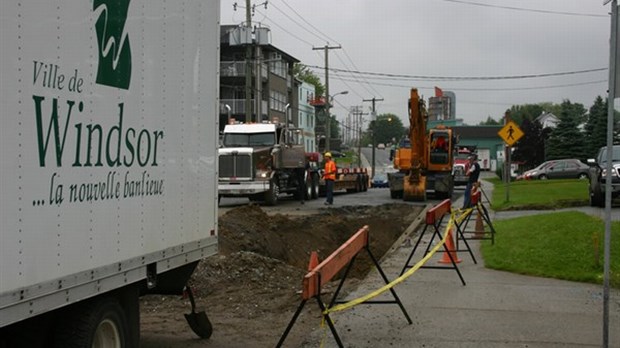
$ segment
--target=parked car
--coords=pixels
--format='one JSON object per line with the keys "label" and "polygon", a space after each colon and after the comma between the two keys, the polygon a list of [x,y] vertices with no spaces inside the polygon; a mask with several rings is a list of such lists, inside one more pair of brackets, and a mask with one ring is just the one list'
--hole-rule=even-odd
{"label": "parked car", "polygon": [[371,182],[371,187],[374,188],[385,188],[389,187],[388,181],[387,174],[383,173],[377,173],[373,178]]}
{"label": "parked car", "polygon": [[577,159],[561,159],[559,160],[555,160],[547,161],[535,168],[527,171],[517,178],[517,180],[527,180],[538,179],[542,180],[551,179],[568,179],[573,178],[584,179],[588,178],[589,166]]}
{"label": "parked car", "polygon": [[[588,165],[590,166],[589,175],[589,187],[590,205],[593,206],[605,207],[605,200],[607,156],[607,147],[601,147],[596,158],[594,159],[588,159]],[[611,184],[611,191],[612,199],[617,198],[620,194],[620,145],[614,145],[612,148],[612,161]]]}

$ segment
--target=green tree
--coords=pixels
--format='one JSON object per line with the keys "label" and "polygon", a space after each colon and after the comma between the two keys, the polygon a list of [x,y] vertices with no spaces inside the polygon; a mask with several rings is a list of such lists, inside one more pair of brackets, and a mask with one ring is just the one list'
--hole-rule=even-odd
{"label": "green tree", "polygon": [[391,142],[393,138],[397,141],[401,138],[405,130],[405,129],[400,118],[393,114],[382,114],[377,116],[376,120],[372,122],[369,126],[368,133],[365,138],[369,140],[367,143],[371,143],[371,136],[370,131],[374,131],[376,143],[387,143]]}
{"label": "green tree", "polygon": [[552,130],[547,145],[547,159],[575,158],[582,159],[587,158],[586,140],[584,136],[578,129],[580,108],[584,107],[580,104],[572,104],[569,100],[565,100],[561,105],[560,120],[556,128]]}
{"label": "green tree", "polygon": [[540,104],[529,104],[512,106],[510,110],[510,115],[512,120],[517,124],[521,126],[526,118],[531,121],[533,121],[551,106],[549,103],[542,103]]}
{"label": "green tree", "polygon": [[607,133],[607,116],[608,112],[607,107],[607,102],[599,95],[595,100],[593,105],[590,107],[587,121],[585,125],[585,134],[588,140],[587,151],[588,158],[593,158],[597,153],[598,149],[602,146],[606,145]]}
{"label": "green tree", "polygon": [[319,97],[324,96],[325,91],[325,87],[318,76],[311,70],[305,65],[300,63],[296,63],[293,67],[293,74],[296,78],[300,80],[308,83],[314,85],[315,89],[315,98]]}
{"label": "green tree", "polygon": [[488,116],[486,120],[479,123],[479,125],[499,125],[501,124],[500,121],[498,121],[494,119],[490,116]]}
{"label": "green tree", "polygon": [[524,162],[524,167],[529,169],[534,167],[545,161],[545,146],[546,138],[548,137],[549,129],[543,129],[541,123],[535,120],[530,120],[529,118],[525,118],[520,127],[524,134],[522,138],[516,144],[512,157],[512,161]]}

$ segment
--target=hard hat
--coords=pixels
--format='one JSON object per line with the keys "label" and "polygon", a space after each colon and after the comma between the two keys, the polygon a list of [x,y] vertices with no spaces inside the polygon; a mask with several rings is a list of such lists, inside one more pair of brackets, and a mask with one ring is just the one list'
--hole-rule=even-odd
{"label": "hard hat", "polygon": [[326,157],[330,157],[331,159],[332,156],[330,152],[327,152],[323,155]]}

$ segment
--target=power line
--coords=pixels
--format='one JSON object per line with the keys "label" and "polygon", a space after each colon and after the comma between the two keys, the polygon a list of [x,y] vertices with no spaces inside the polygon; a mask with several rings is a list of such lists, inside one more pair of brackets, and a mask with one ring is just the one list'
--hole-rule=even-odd
{"label": "power line", "polygon": [[288,34],[298,40],[306,44],[311,47],[313,46],[312,43],[309,42],[297,36],[290,32],[291,31],[281,26],[276,22],[274,21],[265,14],[258,10],[256,11],[264,15],[264,18],[269,19],[269,22],[273,25],[279,28],[284,32]]}
{"label": "power line", "polygon": [[[387,73],[380,73],[354,70],[348,71],[343,69],[333,68],[328,69],[335,72],[348,72],[365,75],[397,78],[401,79],[422,80],[438,80],[445,81],[449,80],[462,81],[495,80],[501,80],[520,79],[535,78],[548,77],[572,75],[586,73],[602,71],[606,71],[608,68],[599,68],[574,71],[550,73],[538,74],[517,75],[499,76],[436,76],[395,74]],[[307,67],[314,69],[319,69],[323,67],[308,65]]]}
{"label": "power line", "polygon": [[292,18],[285,12],[276,6],[272,3],[272,7],[274,8],[282,14],[292,22],[296,24],[298,26],[303,29],[310,34],[322,41],[324,39],[309,30],[294,19]]}
{"label": "power line", "polygon": [[600,17],[607,18],[610,16],[606,15],[592,14],[569,12],[544,10],[506,6],[495,5],[482,3],[465,1],[459,0],[440,0],[447,2],[464,4],[468,5],[484,7],[497,8],[517,11],[530,12],[543,13],[550,14],[567,15],[571,16],[594,17]]}
{"label": "power line", "polygon": [[[292,18],[286,13],[272,3],[271,5],[282,14],[292,22],[313,36],[321,40],[327,39],[327,41],[338,42],[326,34],[324,33],[311,23],[304,17],[299,14],[296,10],[284,1],[281,2],[286,6],[298,17],[305,23],[312,28],[322,36],[320,36],[309,30],[306,26],[302,25],[296,20]],[[270,22],[277,26],[285,32],[301,41],[313,46],[313,45],[297,36],[293,35],[290,31],[285,29],[270,19]],[[371,94],[380,94],[375,89],[375,93],[371,92],[366,86],[370,86],[372,89],[372,85],[366,81],[366,85],[361,81],[356,81],[365,89]],[[347,64],[342,60],[337,53],[336,56],[347,70],[351,70]],[[355,88],[347,84],[347,87],[354,93],[361,97],[361,94],[357,92]],[[345,51],[345,54],[353,65],[356,70],[357,68],[355,64]],[[351,75],[355,80],[359,79],[352,74]]]}
{"label": "power line", "polygon": [[[355,75],[356,74],[350,73],[351,77],[356,80],[356,82],[360,84],[369,94],[373,94],[366,86],[367,83],[368,84],[367,80],[366,82],[359,81],[361,80]],[[336,56],[341,63],[348,69],[348,68],[347,64],[343,61],[339,54],[336,51]],[[356,92],[356,94],[362,98],[361,94],[360,94]],[[362,75],[361,78],[364,78]]]}
{"label": "power line", "polygon": [[[578,83],[569,84],[549,85],[545,86],[525,87],[503,88],[470,88],[448,87],[444,87],[444,89],[454,91],[520,91],[525,90],[548,89],[570,87],[596,84],[603,83],[607,83],[607,80],[597,80],[595,81],[589,81]],[[380,86],[403,88],[410,88],[412,85],[396,84],[376,82],[373,84]],[[418,88],[425,89],[432,89],[436,86],[418,86]],[[351,80],[347,80],[345,81],[355,82]]]}
{"label": "power line", "polygon": [[[349,61],[353,66],[356,70],[360,70],[356,65],[348,54],[346,50],[347,49],[343,49],[343,52]],[[364,80],[366,83],[375,93],[369,93],[381,96],[381,93],[376,90],[373,85],[369,83],[365,78]]]}
{"label": "power line", "polygon": [[[286,6],[294,13],[304,22],[307,24],[316,31],[329,41],[335,42],[335,43],[340,45],[340,43],[336,41],[338,40],[333,40],[332,38],[325,34],[316,27],[311,23],[304,18],[306,17],[301,16],[298,12],[285,1],[281,2]],[[313,35],[317,36],[314,34],[313,34]]]}

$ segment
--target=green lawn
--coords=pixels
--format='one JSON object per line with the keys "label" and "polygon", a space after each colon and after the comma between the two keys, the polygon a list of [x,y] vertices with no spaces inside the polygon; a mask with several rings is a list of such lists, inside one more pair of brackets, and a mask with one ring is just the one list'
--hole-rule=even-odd
{"label": "green lawn", "polygon": [[[605,226],[604,221],[578,211],[552,212],[504,220],[499,220],[492,222],[497,232],[494,244],[484,240],[481,248],[486,267],[522,274],[601,284],[603,278],[604,234]],[[544,210],[574,206],[585,206],[589,205],[586,180],[555,180],[511,182],[509,192],[509,202],[505,201],[505,185],[498,180],[494,184],[491,207],[495,210]],[[612,226],[611,245],[611,283],[613,287],[620,288],[620,222],[613,222]]]}
{"label": "green lawn", "polygon": [[498,179],[491,179],[490,181],[494,186],[493,194],[491,199],[492,203],[492,209],[497,211],[508,210],[517,210],[530,209],[545,210],[578,206],[584,206],[589,205],[588,186],[588,181],[575,179],[557,180],[531,180],[510,182],[508,190],[510,200],[506,201],[506,185]]}

